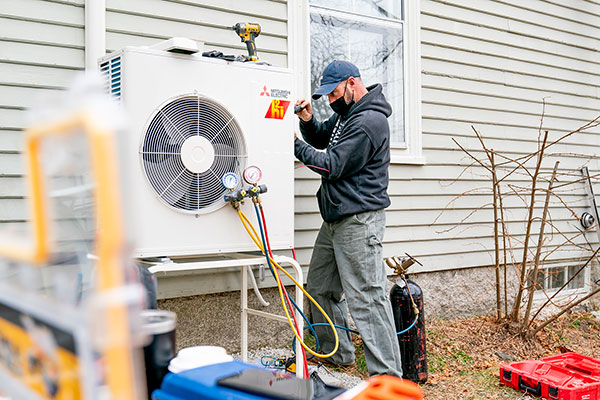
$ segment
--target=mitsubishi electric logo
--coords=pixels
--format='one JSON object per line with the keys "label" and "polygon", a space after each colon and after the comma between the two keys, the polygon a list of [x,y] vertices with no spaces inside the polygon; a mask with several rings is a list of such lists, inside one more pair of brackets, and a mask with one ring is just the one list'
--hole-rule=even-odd
{"label": "mitsubishi electric logo", "polygon": [[277,89],[273,89],[269,90],[266,85],[264,85],[260,94],[260,96],[272,97],[277,98],[283,99],[287,99],[289,98],[291,94],[291,90]]}
{"label": "mitsubishi electric logo", "polygon": [[264,118],[269,119],[276,119],[280,120],[284,118],[290,103],[289,99],[291,95],[291,91],[283,89],[268,89],[266,85],[264,85],[260,93],[260,96],[269,97],[273,100],[271,100]]}

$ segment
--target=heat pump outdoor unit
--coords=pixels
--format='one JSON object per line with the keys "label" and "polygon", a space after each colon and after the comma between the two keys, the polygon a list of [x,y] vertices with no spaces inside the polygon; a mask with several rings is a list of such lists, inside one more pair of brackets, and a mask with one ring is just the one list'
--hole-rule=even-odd
{"label": "heat pump outdoor unit", "polygon": [[[101,71],[105,74],[110,94],[121,103],[130,121],[129,133],[119,140],[124,182],[128,229],[134,243],[136,257],[187,256],[239,252],[257,249],[240,222],[237,213],[223,198],[227,191],[220,180],[226,174],[232,172],[241,178],[237,188],[247,184],[242,181],[242,173],[247,166],[258,166],[262,172],[261,184],[267,185],[268,191],[262,197],[272,249],[290,249],[293,245],[293,132],[292,75],[289,69],[203,57],[199,53],[190,54],[146,48],[129,47],[110,54],[99,61]],[[240,207],[252,221],[257,221],[251,200]]]}

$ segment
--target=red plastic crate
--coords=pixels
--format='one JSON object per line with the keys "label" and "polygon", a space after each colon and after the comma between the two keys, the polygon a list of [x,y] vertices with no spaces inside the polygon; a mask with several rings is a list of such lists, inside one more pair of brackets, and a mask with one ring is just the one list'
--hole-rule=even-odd
{"label": "red plastic crate", "polygon": [[[585,363],[581,361],[584,356],[571,354],[565,357],[555,356],[548,360],[544,359],[540,361],[531,360],[503,365],[500,369],[500,379],[502,383],[521,391],[527,392],[535,396],[556,400],[600,400],[600,378],[597,374],[596,366],[600,366],[600,361],[585,356]],[[572,365],[576,368],[568,368]]]}
{"label": "red plastic crate", "polygon": [[542,361],[563,367],[573,371],[577,371],[594,378],[600,381],[600,360],[572,352],[562,354],[543,358]]}

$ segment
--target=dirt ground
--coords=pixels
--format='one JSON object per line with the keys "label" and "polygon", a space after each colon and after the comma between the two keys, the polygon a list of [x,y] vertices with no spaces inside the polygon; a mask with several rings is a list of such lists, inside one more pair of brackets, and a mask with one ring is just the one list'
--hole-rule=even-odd
{"label": "dirt ground", "polygon": [[[427,343],[429,378],[428,382],[422,386],[427,400],[452,400],[456,399],[475,400],[493,399],[512,400],[534,398],[499,383],[499,368],[501,364],[543,357],[572,351],[600,359],[600,320],[588,313],[574,313],[566,315],[537,335],[535,339],[524,340],[509,324],[499,323],[492,317],[477,317],[465,319],[427,321]],[[340,371],[367,378],[366,366],[361,363],[360,351],[357,347],[357,363]],[[360,339],[355,337],[355,345],[360,346]]]}
{"label": "dirt ground", "polygon": [[469,399],[524,399],[530,397],[499,383],[499,365],[511,362],[506,358],[512,358],[516,361],[539,358],[571,351],[600,359],[600,321],[590,313],[575,313],[566,315],[540,333],[534,339],[524,340],[509,324],[496,322],[492,317],[479,317],[447,321],[435,320],[428,321],[427,341],[429,380],[423,387],[426,400]]}

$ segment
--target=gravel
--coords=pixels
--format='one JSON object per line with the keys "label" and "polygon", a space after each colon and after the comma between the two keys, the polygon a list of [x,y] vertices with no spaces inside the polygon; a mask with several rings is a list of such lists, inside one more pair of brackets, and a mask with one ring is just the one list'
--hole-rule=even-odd
{"label": "gravel", "polygon": [[[363,382],[361,378],[351,375],[331,370],[322,365],[313,365],[309,363],[309,374],[316,370],[320,378],[327,384],[340,387],[348,388],[352,388]],[[248,355],[248,363],[259,365],[261,365],[261,357],[287,358],[292,356],[292,355],[289,349],[274,348],[262,348],[264,349],[253,350],[249,350]],[[233,357],[239,360],[241,359],[241,354],[232,354]]]}

